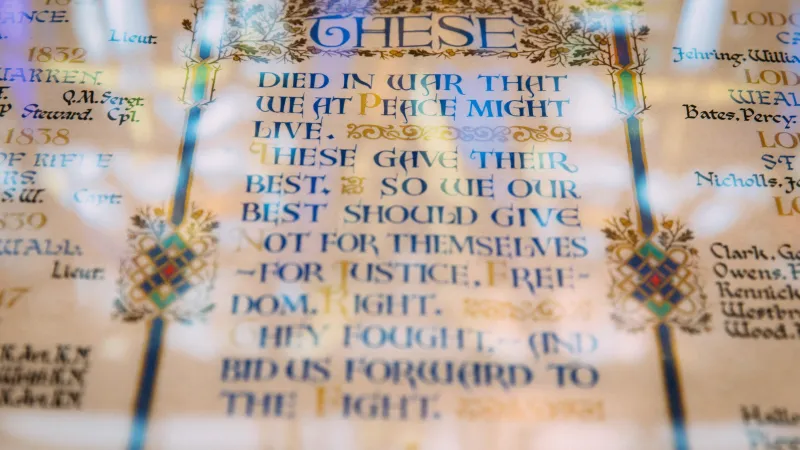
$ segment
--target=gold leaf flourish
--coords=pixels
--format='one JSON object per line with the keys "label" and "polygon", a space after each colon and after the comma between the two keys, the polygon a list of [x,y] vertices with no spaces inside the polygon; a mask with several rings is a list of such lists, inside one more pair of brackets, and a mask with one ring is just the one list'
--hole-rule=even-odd
{"label": "gold leaf flourish", "polygon": [[571,142],[571,128],[567,127],[556,126],[551,128],[544,125],[538,127],[516,126],[499,126],[495,127],[483,126],[466,126],[462,127],[446,126],[394,125],[360,124],[351,123],[347,125],[348,133],[347,137],[353,139],[362,139],[375,140],[379,139],[412,141],[417,140],[431,141],[435,140],[475,142],[505,142],[511,139],[517,142],[526,142],[530,141],[541,142]]}

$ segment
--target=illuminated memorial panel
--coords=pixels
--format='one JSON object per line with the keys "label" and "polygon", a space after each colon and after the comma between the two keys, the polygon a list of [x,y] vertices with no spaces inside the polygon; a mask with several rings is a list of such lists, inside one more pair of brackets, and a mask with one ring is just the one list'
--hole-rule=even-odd
{"label": "illuminated memorial panel", "polygon": [[789,6],[713,0],[512,0],[200,1],[0,0],[0,449],[484,449],[775,450],[800,446],[800,401],[794,384],[800,321],[800,244],[794,231],[800,210],[796,159],[800,21]]}

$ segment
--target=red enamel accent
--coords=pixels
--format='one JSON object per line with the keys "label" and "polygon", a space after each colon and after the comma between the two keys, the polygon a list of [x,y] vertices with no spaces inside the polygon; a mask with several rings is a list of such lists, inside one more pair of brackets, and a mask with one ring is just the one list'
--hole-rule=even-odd
{"label": "red enamel accent", "polygon": [[162,272],[166,277],[171,277],[177,270],[177,268],[172,264],[168,264],[170,265],[165,266]]}

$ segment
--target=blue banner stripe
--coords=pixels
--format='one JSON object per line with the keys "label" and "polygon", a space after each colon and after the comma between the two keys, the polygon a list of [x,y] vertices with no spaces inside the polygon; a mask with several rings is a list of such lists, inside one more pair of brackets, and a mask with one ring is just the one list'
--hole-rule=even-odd
{"label": "blue banner stripe", "polygon": [[612,18],[612,26],[614,31],[613,35],[614,35],[616,54],[619,65],[626,68],[631,62],[630,50],[628,45],[627,32],[627,27],[618,11]]}
{"label": "blue banner stripe", "polygon": [[173,198],[173,207],[171,221],[176,227],[181,224],[184,218],[188,201],[188,193],[194,155],[197,143],[197,135],[201,114],[201,110],[199,106],[195,106],[190,109],[187,121],[184,140],[180,156],[178,180]]}
{"label": "blue banner stripe", "polygon": [[672,339],[672,331],[670,327],[664,323],[660,323],[657,328],[658,340],[662,356],[661,361],[668,401],[669,411],[671,417],[674,439],[675,450],[689,450],[688,438],[686,432],[686,424],[680,380],[676,364]]}
{"label": "blue banner stripe", "polygon": [[128,450],[143,450],[146,438],[147,426],[151,407],[164,332],[164,320],[159,316],[152,321],[148,338],[137,397],[135,407],[133,427],[129,441]]}
{"label": "blue banner stripe", "polygon": [[628,136],[629,153],[633,171],[635,197],[638,207],[640,224],[645,235],[650,236],[654,233],[655,227],[648,195],[647,167],[646,167],[643,144],[643,138],[641,134],[640,120],[635,116],[629,116],[625,123],[626,132]]}

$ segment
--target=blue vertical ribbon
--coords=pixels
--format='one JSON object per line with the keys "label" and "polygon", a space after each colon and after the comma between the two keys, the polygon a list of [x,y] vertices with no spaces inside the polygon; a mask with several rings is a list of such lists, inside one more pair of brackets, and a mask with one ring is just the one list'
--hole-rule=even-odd
{"label": "blue vertical ribbon", "polygon": [[220,2],[215,0],[210,0],[203,6],[203,12],[199,15],[196,27],[199,38],[197,45],[197,55],[201,62],[195,64],[189,68],[192,84],[189,90],[192,107],[188,110],[179,157],[178,177],[172,203],[171,223],[177,227],[183,222],[188,205],[192,169],[197,143],[199,126],[202,113],[201,106],[204,102],[210,101],[209,79],[213,76],[213,69],[206,62],[211,56],[213,48],[212,28],[207,25],[214,14],[219,14]]}
{"label": "blue vertical ribbon", "polygon": [[[656,231],[648,195],[648,189],[647,170],[644,152],[644,148],[643,137],[641,133],[641,120],[634,115],[630,115],[625,122],[625,129],[627,136],[629,151],[629,155],[632,166],[634,182],[634,192],[639,214],[639,223],[642,231],[646,236],[650,236]],[[626,97],[634,93],[625,92]]]}
{"label": "blue vertical ribbon", "polygon": [[[218,13],[221,2],[217,0],[209,0],[205,5],[203,13],[198,17],[197,29],[200,37],[197,51],[201,62],[192,66],[190,75],[192,80],[190,90],[192,106],[188,110],[178,158],[178,175],[172,201],[171,223],[178,228],[185,218],[188,204],[194,157],[196,152],[199,126],[202,113],[201,105],[209,99],[209,79],[212,75],[212,69],[206,62],[213,50],[211,29],[207,24],[210,15]],[[166,323],[162,317],[158,316],[151,321],[135,403],[134,418],[127,450],[141,450],[145,447],[149,417],[155,392],[155,388]]]}
{"label": "blue vertical ribbon", "polygon": [[671,420],[674,443],[675,450],[688,450],[689,446],[686,431],[686,422],[680,378],[676,361],[673,343],[672,331],[671,327],[662,322],[658,326],[656,330],[658,344],[660,348],[661,358],[661,365],[668,402],[669,412]]}
{"label": "blue vertical ribbon", "polygon": [[[656,227],[649,199],[648,190],[647,167],[641,121],[636,115],[639,105],[636,89],[636,75],[627,68],[633,63],[628,27],[619,8],[613,8],[611,21],[616,61],[618,68],[614,75],[619,83],[621,102],[616,106],[627,114],[624,123],[629,156],[632,167],[634,196],[637,208],[640,230],[648,238],[655,233]],[[661,356],[661,364],[670,418],[675,450],[689,450],[689,445],[686,430],[686,423],[681,384],[673,345],[672,328],[661,321],[656,328],[657,341]]]}
{"label": "blue vertical ribbon", "polygon": [[145,444],[149,417],[152,403],[156,379],[163,341],[165,325],[163,318],[159,316],[151,321],[141,372],[139,387],[136,395],[133,425],[127,450],[142,450]]}
{"label": "blue vertical ribbon", "polygon": [[620,98],[616,107],[628,115],[624,123],[629,154],[629,158],[632,164],[634,192],[639,219],[640,229],[649,238],[655,231],[655,225],[649,202],[646,159],[640,119],[635,115],[640,104],[636,90],[637,75],[628,68],[634,63],[627,25],[619,8],[615,7],[612,11],[611,21],[617,71],[612,75],[616,78],[619,88]]}
{"label": "blue vertical ribbon", "polygon": [[173,197],[173,203],[171,221],[173,225],[177,227],[183,222],[188,204],[189,186],[191,179],[192,168],[197,142],[197,136],[201,114],[201,110],[199,106],[194,106],[189,110],[181,150],[179,157],[178,179]]}

